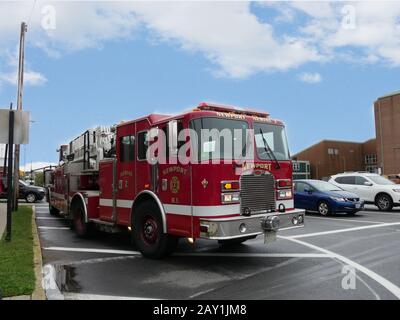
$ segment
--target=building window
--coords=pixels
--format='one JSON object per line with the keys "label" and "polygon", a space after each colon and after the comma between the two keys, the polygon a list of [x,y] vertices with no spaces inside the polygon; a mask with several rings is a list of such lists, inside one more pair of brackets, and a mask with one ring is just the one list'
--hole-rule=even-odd
{"label": "building window", "polygon": [[294,161],[293,164],[293,171],[297,172],[300,171],[300,163]]}
{"label": "building window", "polygon": [[378,169],[377,165],[366,165],[365,167],[365,171],[369,172],[370,173],[378,173]]}
{"label": "building window", "polygon": [[375,154],[368,154],[370,155],[365,155],[365,164],[369,165],[372,164],[376,164],[377,162],[377,155]]}
{"label": "building window", "polygon": [[337,155],[339,154],[339,150],[337,149],[332,148],[328,148],[328,154],[331,155]]}

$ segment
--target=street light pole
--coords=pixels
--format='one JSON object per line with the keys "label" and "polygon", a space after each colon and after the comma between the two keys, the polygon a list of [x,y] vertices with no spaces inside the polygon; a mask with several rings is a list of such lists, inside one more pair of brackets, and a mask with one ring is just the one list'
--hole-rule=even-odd
{"label": "street light pole", "polygon": [[[22,110],[23,84],[24,72],[24,56],[25,38],[25,34],[27,31],[27,24],[22,21],[21,26],[20,40],[19,57],[18,82],[17,103],[17,109],[18,111]],[[19,169],[20,149],[20,145],[15,145],[14,168],[14,210],[18,210],[19,185]]]}

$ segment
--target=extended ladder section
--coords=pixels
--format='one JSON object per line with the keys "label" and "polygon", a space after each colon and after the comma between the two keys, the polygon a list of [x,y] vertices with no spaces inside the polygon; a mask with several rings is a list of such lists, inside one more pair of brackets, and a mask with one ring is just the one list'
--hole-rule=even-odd
{"label": "extended ladder section", "polygon": [[97,171],[99,168],[99,162],[105,158],[111,158],[115,152],[115,133],[116,129],[115,126],[100,126],[88,130],[70,142],[67,148],[65,157],[67,162],[81,163],[82,165],[81,169],[89,171],[93,170]]}

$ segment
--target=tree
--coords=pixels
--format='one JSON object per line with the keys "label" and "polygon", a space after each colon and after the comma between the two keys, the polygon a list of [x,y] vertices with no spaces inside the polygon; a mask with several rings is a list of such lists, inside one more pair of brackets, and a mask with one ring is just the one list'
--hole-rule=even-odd
{"label": "tree", "polygon": [[44,173],[42,172],[38,172],[35,174],[34,183],[36,186],[40,186],[43,187],[44,185]]}

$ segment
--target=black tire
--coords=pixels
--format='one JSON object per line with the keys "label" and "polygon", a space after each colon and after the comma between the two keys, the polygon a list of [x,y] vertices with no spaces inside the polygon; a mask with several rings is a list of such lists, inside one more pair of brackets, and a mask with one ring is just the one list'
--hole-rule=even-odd
{"label": "black tire", "polygon": [[161,259],[171,254],[176,248],[179,238],[174,236],[169,235],[163,232],[163,227],[161,214],[158,205],[152,201],[145,201],[137,206],[132,215],[132,229],[133,227],[132,238],[133,242],[138,250],[146,257],[152,259]]}
{"label": "black tire", "polygon": [[37,197],[35,193],[30,192],[25,195],[25,199],[27,203],[35,203],[37,201]]}
{"label": "black tire", "polygon": [[319,202],[317,208],[319,214],[323,216],[327,216],[330,215],[331,211],[329,204],[325,201],[323,200]]}
{"label": "black tire", "polygon": [[391,211],[393,207],[393,199],[388,194],[382,193],[383,194],[378,194],[375,200],[375,204],[381,212],[382,211]]}
{"label": "black tire", "polygon": [[81,201],[77,201],[71,206],[72,216],[73,214],[72,226],[79,238],[87,238],[90,234],[90,224],[85,222],[85,216],[83,204],[82,205]]}
{"label": "black tire", "polygon": [[219,245],[224,246],[233,246],[241,244],[248,240],[254,239],[258,236],[256,235],[252,236],[250,236],[239,238],[224,240],[218,240]]}
{"label": "black tire", "polygon": [[49,204],[49,211],[50,215],[55,216],[59,215],[60,211],[56,208]]}

